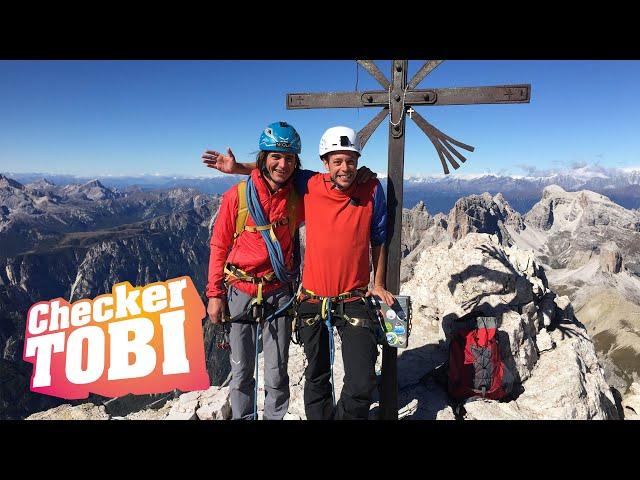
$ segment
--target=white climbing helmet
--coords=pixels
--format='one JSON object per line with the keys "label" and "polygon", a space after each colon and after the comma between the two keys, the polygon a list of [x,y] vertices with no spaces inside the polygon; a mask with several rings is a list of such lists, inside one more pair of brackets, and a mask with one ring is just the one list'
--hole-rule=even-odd
{"label": "white climbing helmet", "polygon": [[321,157],[327,153],[335,151],[354,151],[360,154],[360,143],[356,133],[353,129],[342,126],[328,128],[321,137],[319,145],[319,155]]}

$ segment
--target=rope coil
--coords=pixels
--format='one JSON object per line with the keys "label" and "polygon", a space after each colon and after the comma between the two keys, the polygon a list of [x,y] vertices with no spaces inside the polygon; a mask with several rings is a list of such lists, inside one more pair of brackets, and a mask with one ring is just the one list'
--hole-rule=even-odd
{"label": "rope coil", "polygon": [[259,227],[263,227],[269,224],[261,207],[259,200],[257,191],[251,177],[247,181],[247,186],[246,193],[248,210],[265,242],[273,269],[277,277],[281,282],[286,283],[293,281],[297,278],[296,273],[288,270],[285,265],[284,256],[280,244],[271,228],[265,229],[259,229]]}

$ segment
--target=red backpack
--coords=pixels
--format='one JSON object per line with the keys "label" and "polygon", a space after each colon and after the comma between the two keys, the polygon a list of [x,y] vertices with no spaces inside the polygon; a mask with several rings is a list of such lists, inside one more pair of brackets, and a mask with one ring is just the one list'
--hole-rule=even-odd
{"label": "red backpack", "polygon": [[512,378],[501,359],[497,335],[497,326],[496,317],[488,317],[472,312],[455,321],[449,350],[448,391],[453,398],[460,400],[475,396],[497,400],[507,396],[512,390]]}

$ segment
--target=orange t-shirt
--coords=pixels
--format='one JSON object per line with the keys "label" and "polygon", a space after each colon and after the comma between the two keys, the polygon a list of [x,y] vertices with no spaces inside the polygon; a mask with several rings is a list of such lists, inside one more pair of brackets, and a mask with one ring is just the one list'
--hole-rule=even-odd
{"label": "orange t-shirt", "polygon": [[304,215],[306,226],[306,243],[302,283],[304,288],[320,296],[335,296],[341,293],[368,286],[370,275],[370,245],[382,245],[386,239],[386,202],[384,192],[378,180],[373,179],[363,184],[353,183],[346,191],[335,187],[328,174],[322,174],[304,170],[296,173],[294,184],[298,192],[304,199]]}

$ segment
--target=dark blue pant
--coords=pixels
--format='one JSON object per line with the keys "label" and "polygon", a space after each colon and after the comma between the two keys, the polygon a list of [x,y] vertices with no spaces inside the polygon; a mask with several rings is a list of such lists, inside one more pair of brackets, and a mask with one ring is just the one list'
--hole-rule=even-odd
{"label": "dark blue pant", "polygon": [[342,341],[342,355],[345,373],[342,391],[334,412],[332,404],[332,395],[330,366],[329,335],[326,325],[323,320],[318,320],[313,326],[303,325],[300,329],[300,338],[304,345],[304,349],[308,364],[305,373],[305,381],[304,396],[306,417],[310,420],[349,419],[368,419],[372,396],[376,386],[375,364],[378,352],[375,336],[369,327],[353,326],[341,319],[337,319],[335,324]]}

